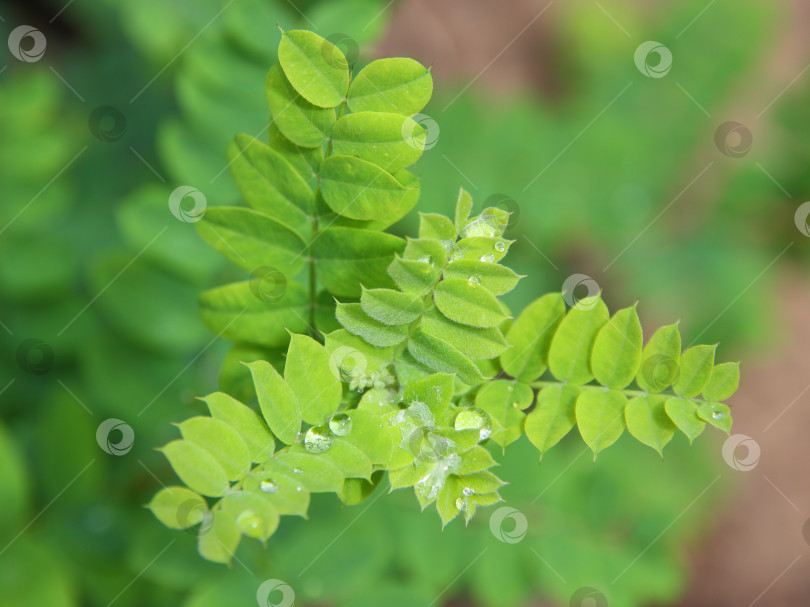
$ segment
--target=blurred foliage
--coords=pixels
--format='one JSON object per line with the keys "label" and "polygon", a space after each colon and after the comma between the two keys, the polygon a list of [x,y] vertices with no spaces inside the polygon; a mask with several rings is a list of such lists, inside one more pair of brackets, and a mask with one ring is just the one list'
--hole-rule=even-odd
{"label": "blurred foliage", "polygon": [[[436,518],[421,516],[407,494],[339,511],[333,498],[314,501],[312,522],[286,525],[266,549],[246,546],[231,572],[200,561],[192,537],[168,532],[141,506],[172,474],[152,447],[171,439],[171,422],[201,410],[192,397],[213,390],[224,349],[197,322],[196,295],[204,287],[240,278],[165,209],[168,194],[176,184],[196,184],[214,205],[238,201],[225,165],[226,146],[237,130],[261,137],[267,122],[262,85],[279,37],[274,24],[347,34],[365,45],[383,32],[391,11],[382,0],[272,1],[107,1],[71,4],[58,18],[44,61],[24,65],[7,54],[0,78],[0,358],[0,483],[4,487],[0,529],[0,594],[8,605],[180,605],[197,607],[253,603],[259,580],[273,576],[294,585],[302,604],[406,605],[467,595],[484,605],[513,605],[534,592],[566,600],[584,584],[610,592],[611,605],[673,601],[686,583],[678,550],[713,518],[708,493],[656,542],[656,538],[715,477],[700,450],[679,442],[665,463],[629,440],[623,440],[594,467],[575,439],[537,466],[533,449],[523,440],[508,453],[501,476],[513,482],[502,495],[530,518],[529,536],[517,545],[501,544],[482,521],[440,532]],[[470,91],[446,108],[455,93],[447,91],[426,110],[442,127],[439,142],[420,165],[423,210],[449,211],[460,181],[482,203],[494,192],[514,197],[520,208],[513,259],[544,279],[523,282],[512,305],[521,306],[540,291],[555,290],[573,270],[591,273],[615,306],[637,297],[661,319],[683,316],[686,335],[750,345],[762,338],[773,270],[739,300],[735,299],[786,245],[795,208],[754,163],[761,162],[794,198],[807,189],[806,111],[809,89],[799,82],[767,116],[781,124],[775,142],[741,159],[725,158],[713,145],[714,130],[734,108],[735,93],[777,37],[777,12],[747,0],[733,5],[717,4],[679,36],[705,3],[690,1],[671,4],[650,15],[629,4],[611,9],[633,38],[612,27],[603,14],[577,5],[561,10],[558,41],[565,96],[555,101],[533,98],[493,104]],[[664,40],[678,61],[664,79],[644,79],[629,61],[640,39]],[[135,445],[125,458],[105,454],[95,442],[96,427],[108,417],[123,419],[135,430]],[[117,142],[100,142],[87,128],[91,111],[105,103],[124,113],[127,131]],[[54,354],[53,366],[43,375],[31,359],[26,372],[17,359],[21,342],[42,339]],[[707,195],[685,195],[657,221],[652,220],[710,163]],[[30,5],[2,5],[2,36],[31,15]],[[53,1],[37,26],[50,33],[47,21],[65,5]],[[675,82],[708,109],[708,119]],[[632,242],[613,267],[601,269]],[[473,188],[450,162],[475,181]],[[560,268],[541,259],[536,246]]]}

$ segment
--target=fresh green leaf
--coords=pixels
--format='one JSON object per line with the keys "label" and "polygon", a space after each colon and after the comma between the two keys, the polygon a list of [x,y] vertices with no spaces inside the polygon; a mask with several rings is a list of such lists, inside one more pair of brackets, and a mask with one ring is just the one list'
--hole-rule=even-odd
{"label": "fresh green leaf", "polygon": [[322,423],[337,410],[341,400],[342,390],[339,378],[330,367],[330,356],[325,347],[309,337],[293,333],[288,351],[284,373],[284,379],[296,397],[301,417],[305,422],[315,425]]}
{"label": "fresh green leaf", "polygon": [[665,405],[665,411],[674,424],[688,437],[690,443],[702,433],[705,427],[705,422],[697,415],[698,406],[694,401],[678,398],[667,398]]}
{"label": "fresh green leaf", "polygon": [[364,289],[361,296],[360,305],[365,313],[372,318],[381,323],[392,326],[409,324],[416,320],[422,312],[424,307],[421,299],[410,294],[390,289]]}
{"label": "fresh green leaf", "polygon": [[349,106],[353,112],[369,111],[380,112],[391,112],[411,116],[422,110],[432,95],[432,79],[429,71],[413,59],[405,58],[387,58],[373,61],[359,72],[352,83],[347,94]]}
{"label": "fresh green leaf", "polygon": [[577,425],[584,441],[592,449],[595,458],[599,452],[613,444],[622,434],[625,426],[624,411],[627,400],[622,393],[610,390],[588,390],[582,391],[575,404],[575,410]]}
{"label": "fresh green leaf", "polygon": [[532,390],[526,385],[505,380],[497,379],[486,384],[479,390],[475,398],[475,406],[489,414],[493,423],[492,440],[504,447],[518,438],[522,434],[525,415],[522,411],[530,406],[534,398]]}
{"label": "fresh green leaf", "polygon": [[243,440],[248,450],[251,461],[260,463],[270,458],[274,451],[274,439],[266,424],[255,411],[223,392],[216,392],[200,399],[205,402],[214,418],[220,420],[237,432]]}
{"label": "fresh green leaf", "polygon": [[290,445],[296,441],[300,429],[302,416],[301,409],[295,395],[290,387],[270,363],[261,360],[246,364],[253,378],[260,407],[264,418],[273,434],[284,443]]}
{"label": "fresh green leaf", "polygon": [[174,529],[185,529],[200,523],[203,519],[208,510],[206,501],[196,493],[184,487],[170,486],[162,489],[153,497],[148,507],[159,521],[168,527]]}
{"label": "fresh green leaf", "polygon": [[445,373],[436,373],[408,383],[402,397],[402,401],[408,404],[416,401],[424,403],[437,419],[446,411],[454,394],[454,385],[453,376]]}
{"label": "fresh green leaf", "polygon": [[610,313],[599,295],[589,298],[582,299],[577,307],[570,310],[558,327],[552,339],[549,351],[549,366],[552,373],[557,379],[573,384],[584,384],[593,378],[593,373],[590,367],[591,353],[597,333],[608,321]]}
{"label": "fresh green leaf", "polygon": [[501,265],[479,261],[460,260],[451,262],[444,271],[445,278],[456,278],[466,280],[481,285],[495,295],[502,295],[512,290],[521,278],[514,271]]}
{"label": "fresh green leaf", "polygon": [[459,234],[462,232],[468,221],[469,215],[472,209],[472,199],[469,193],[462,188],[460,188],[455,208],[454,223],[456,230]]}
{"label": "fresh green leaf", "polygon": [[406,339],[408,332],[408,325],[391,325],[382,323],[366,314],[359,303],[352,303],[346,304],[340,303],[336,309],[336,315],[339,322],[351,333],[361,337],[370,344],[377,347],[388,347],[397,345]]}
{"label": "fresh green leaf", "polygon": [[178,427],[184,439],[201,447],[211,453],[224,470],[230,480],[236,480],[249,471],[251,461],[246,444],[238,432],[220,420],[205,416],[196,416],[179,423]]}
{"label": "fresh green leaf", "polygon": [[739,363],[728,362],[713,366],[709,381],[703,389],[702,394],[703,398],[710,401],[722,401],[727,399],[735,393],[739,385]]}
{"label": "fresh green leaf", "polygon": [[548,364],[548,354],[555,331],[565,315],[565,306],[561,293],[550,293],[536,300],[526,307],[512,324],[506,334],[506,342],[512,347],[499,356],[501,364],[508,374],[521,381],[530,382],[542,375]]}
{"label": "fresh green leaf", "polygon": [[210,561],[225,564],[230,563],[237,548],[241,537],[241,533],[234,519],[229,513],[222,510],[214,510],[213,515],[213,520],[210,527],[203,527],[204,531],[198,535],[198,550],[201,556]]}
{"label": "fresh green leaf", "polygon": [[495,327],[507,318],[503,308],[494,295],[480,285],[459,279],[444,279],[434,289],[434,300],[439,310],[449,319],[465,325],[482,328]]}
{"label": "fresh green leaf", "polygon": [[479,328],[457,323],[444,317],[436,308],[432,308],[423,315],[420,325],[421,330],[427,334],[447,342],[468,357],[482,359],[493,359],[509,348],[509,346],[498,328]]}
{"label": "fresh green leaf", "polygon": [[301,97],[290,84],[279,65],[275,65],[269,69],[266,81],[266,97],[272,117],[273,124],[278,127],[279,131],[294,144],[306,148],[316,148],[324,142],[331,131],[335,122],[335,113],[333,109],[316,107]]}
{"label": "fresh green leaf", "polygon": [[634,397],[625,407],[625,419],[628,431],[639,441],[653,448],[663,456],[663,448],[673,437],[675,430],[675,426],[667,414],[665,408],[666,397],[656,395]]}
{"label": "fresh green leaf", "polygon": [[183,440],[175,440],[164,446],[161,450],[183,483],[197,493],[211,497],[219,497],[225,494],[229,486],[227,473],[214,456],[205,449],[196,444]]}
{"label": "fresh green leaf", "polygon": [[679,375],[673,386],[675,393],[684,398],[692,398],[700,394],[709,381],[713,370],[716,345],[698,345],[684,351],[680,358]]}
{"label": "fresh green leaf", "polygon": [[347,92],[349,84],[349,72],[347,60],[341,51],[334,44],[312,32],[304,30],[290,30],[283,33],[278,52],[280,64],[289,81],[300,95],[314,105],[327,108],[334,107],[340,104]]}
{"label": "fresh green leaf", "polygon": [[477,367],[466,357],[455,348],[441,340],[426,334],[417,328],[412,333],[407,345],[408,350],[415,359],[429,368],[442,373],[456,374],[460,380],[469,385],[477,385],[484,379]]}
{"label": "fresh green leaf", "polygon": [[410,118],[399,114],[376,112],[359,112],[345,115],[336,121],[332,135],[334,154],[354,156],[375,164],[391,174],[415,163],[421,155],[424,145],[425,129]]}
{"label": "fresh green leaf", "polygon": [[398,288],[405,292],[420,296],[426,295],[433,287],[441,276],[442,269],[427,261],[418,261],[403,259],[397,255],[388,267],[388,272]]}
{"label": "fresh green leaf", "polygon": [[271,502],[262,495],[255,493],[241,491],[227,494],[221,501],[222,512],[227,512],[233,519],[239,531],[244,535],[264,541],[274,533],[278,526],[280,517],[278,512]]}
{"label": "fresh green leaf", "polygon": [[643,391],[654,393],[658,393],[670,386],[678,378],[681,347],[681,339],[677,323],[662,326],[654,333],[645,346],[642,352],[640,367],[636,377],[636,381]]}
{"label": "fresh green leaf", "polygon": [[420,213],[419,238],[430,238],[437,239],[441,241],[455,241],[457,237],[456,229],[452,221],[444,215],[433,213]]}
{"label": "fresh green leaf", "polygon": [[576,423],[575,405],[580,393],[580,389],[574,386],[561,385],[544,387],[538,394],[536,407],[527,415],[525,423],[525,431],[528,438],[540,452],[541,459],[547,450],[559,442],[573,427]]}
{"label": "fresh green leaf", "polygon": [[702,404],[698,407],[697,414],[701,419],[722,430],[728,434],[731,428],[732,420],[729,407],[722,403],[711,402]]}
{"label": "fresh green leaf", "polygon": [[641,325],[634,306],[619,311],[600,329],[595,339],[591,357],[591,368],[594,376],[599,383],[614,389],[622,389],[631,383],[640,365],[643,339]]}
{"label": "fresh green leaf", "polygon": [[372,220],[381,218],[395,212],[401,205],[408,191],[400,182],[384,169],[363,159],[344,155],[332,155],[325,159],[321,167],[321,189],[324,200],[335,213],[356,220]]}

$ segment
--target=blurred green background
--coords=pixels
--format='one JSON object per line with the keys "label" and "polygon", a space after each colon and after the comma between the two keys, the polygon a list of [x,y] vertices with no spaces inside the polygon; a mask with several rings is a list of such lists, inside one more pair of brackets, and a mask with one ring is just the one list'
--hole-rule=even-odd
{"label": "blurred green background", "polygon": [[[678,1],[653,7],[634,2],[457,1],[377,0],[145,0],[0,3],[0,30],[7,39],[22,24],[38,29],[48,44],[43,56],[22,60],[14,43],[0,53],[0,592],[3,606],[252,606],[263,579],[283,579],[296,590],[296,604],[407,607],[419,605],[566,605],[581,587],[597,588],[614,605],[740,605],[764,590],[800,604],[810,599],[799,565],[772,589],[768,585],[807,545],[800,534],[810,499],[795,465],[781,478],[776,473],[797,460],[770,425],[806,382],[806,264],[810,248],[793,215],[810,190],[808,10],[799,3]],[[504,459],[505,499],[529,518],[528,536],[515,545],[496,541],[485,512],[467,528],[456,522],[441,533],[438,517],[421,515],[411,494],[374,495],[360,506],[343,509],[333,495],[313,501],[310,520],[286,521],[267,546],[243,545],[232,570],[199,559],[194,536],[168,531],[142,506],[173,474],[154,448],[176,436],[171,424],[200,410],[194,397],[212,391],[228,345],[207,332],[197,316],[197,293],[239,275],[168,211],[168,194],[179,185],[194,185],[213,206],[239,203],[226,166],[225,148],[236,131],[264,138],[268,122],[262,85],[280,39],[276,24],[339,36],[345,49],[359,48],[358,66],[378,56],[407,55],[432,66],[437,91],[424,112],[439,124],[438,141],[415,166],[423,190],[418,209],[450,213],[459,184],[470,191],[479,208],[508,197],[515,212],[511,266],[527,277],[507,299],[514,311],[577,272],[592,276],[613,308],[637,301],[645,326],[680,319],[685,341],[719,342],[722,360],[744,359],[742,392],[732,404],[741,429],[772,448],[766,474],[741,475],[724,464],[718,436],[691,447],[679,435],[662,460],[635,441],[623,440],[594,464],[575,432],[537,466],[537,453],[522,439]],[[123,420],[135,430],[135,446],[124,456],[108,455],[96,443],[96,428],[109,417]],[[673,67],[661,77],[647,77],[633,62],[637,47],[651,39],[671,50]],[[775,516],[785,521],[785,538],[768,535],[758,521]],[[779,546],[767,552],[773,566],[737,554],[762,552],[764,535]],[[415,214],[393,228],[401,234],[415,233]],[[717,529],[735,532],[736,545]]]}

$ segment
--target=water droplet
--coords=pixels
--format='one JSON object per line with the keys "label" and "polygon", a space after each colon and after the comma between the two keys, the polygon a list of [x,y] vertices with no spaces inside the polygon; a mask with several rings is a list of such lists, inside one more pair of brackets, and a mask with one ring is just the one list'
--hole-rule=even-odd
{"label": "water droplet", "polygon": [[261,528],[262,524],[262,520],[261,517],[251,510],[245,510],[238,515],[236,519],[237,526],[244,532],[245,532],[249,535],[254,535],[251,533]]}
{"label": "water droplet", "polygon": [[463,498],[457,498],[456,503],[455,501],[456,508],[460,511],[466,511],[467,507],[467,500]]}
{"label": "water droplet", "polygon": [[506,248],[505,242],[503,241],[499,241],[495,243],[495,249],[499,252],[504,252]]}
{"label": "water droplet", "polygon": [[492,430],[492,424],[489,415],[483,410],[476,408],[463,408],[457,415],[455,419],[454,426],[456,430],[476,429],[479,430],[479,442],[490,437]]}
{"label": "water droplet", "polygon": [[419,258],[418,257],[418,261],[422,263],[430,264],[432,261],[430,256],[424,256]]}
{"label": "water droplet", "polygon": [[352,421],[348,414],[344,413],[338,413],[331,418],[329,422],[329,429],[337,436],[345,437],[349,435],[352,429]]}
{"label": "water droplet", "polygon": [[332,439],[329,433],[329,428],[325,425],[315,426],[308,429],[305,436],[304,442],[306,450],[311,453],[316,454],[324,452],[330,448],[332,443]]}
{"label": "water droplet", "polygon": [[295,474],[302,474],[302,472],[303,472],[301,468],[296,467],[292,469]]}
{"label": "water droplet", "polygon": [[712,414],[713,419],[718,420],[722,418],[723,418],[724,414],[723,413],[718,411],[714,411]]}
{"label": "water droplet", "polygon": [[465,487],[462,492],[464,496],[470,496],[474,494],[475,493],[473,489],[470,487]]}
{"label": "water droplet", "polygon": [[260,490],[265,493],[272,494],[276,493],[278,489],[277,483],[271,479],[261,481],[260,486]]}
{"label": "water droplet", "polygon": [[494,263],[495,259],[495,258],[493,254],[486,254],[481,256],[480,261],[487,263]]}
{"label": "water droplet", "polygon": [[296,492],[301,492],[303,490],[302,486],[298,485],[300,486],[296,486]]}
{"label": "water droplet", "polygon": [[517,409],[521,409],[521,403],[520,403],[516,401],[512,403],[512,406]]}
{"label": "water droplet", "polygon": [[479,216],[468,223],[461,232],[461,238],[480,237],[493,237],[499,234],[497,228],[493,223],[490,217],[486,216]]}

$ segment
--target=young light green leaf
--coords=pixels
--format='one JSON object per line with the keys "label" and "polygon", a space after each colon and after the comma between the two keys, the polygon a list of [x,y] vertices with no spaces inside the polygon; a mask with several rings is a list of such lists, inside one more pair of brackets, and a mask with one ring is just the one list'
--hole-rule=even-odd
{"label": "young light green leaf", "polygon": [[148,507],[159,521],[168,527],[174,529],[185,529],[201,523],[208,509],[206,501],[196,493],[184,487],[170,486],[162,489],[154,496],[148,505]]}
{"label": "young light green leaf", "polygon": [[240,491],[227,494],[221,501],[222,512],[227,512],[233,519],[239,531],[244,535],[264,541],[270,537],[277,529],[279,522],[279,514],[271,502],[262,495],[255,493]]}
{"label": "young light green leaf", "polygon": [[160,449],[166,457],[180,479],[192,490],[199,494],[211,497],[221,497],[229,487],[228,477],[225,471],[212,454],[200,446],[185,440],[176,440],[169,443]]}
{"label": "young light green leaf", "polygon": [[622,393],[616,391],[590,390],[582,391],[575,404],[575,411],[578,428],[583,439],[593,452],[595,458],[598,453],[613,444],[622,434],[625,426],[624,411],[627,400]]}
{"label": "young light green leaf", "polygon": [[356,505],[366,500],[374,491],[378,486],[384,475],[384,470],[378,470],[372,474],[371,480],[356,478],[346,478],[343,485],[337,494],[339,499],[346,505]]}
{"label": "young light green leaf", "polygon": [[347,97],[350,109],[354,112],[368,111],[381,112],[392,112],[410,116],[424,108],[431,96],[433,87],[430,72],[419,63],[409,58],[387,58],[373,61],[359,72],[350,86]]}
{"label": "young light green leaf", "polygon": [[438,311],[435,307],[431,307],[423,316],[420,325],[421,330],[427,334],[442,340],[448,343],[470,358],[485,359],[494,359],[510,347],[497,327],[487,328],[479,328],[461,324],[448,319]]}
{"label": "young light green leaf", "polygon": [[577,307],[571,309],[559,325],[553,336],[549,351],[549,365],[551,372],[557,379],[573,384],[583,384],[594,378],[590,365],[591,353],[597,333],[608,321],[610,313],[599,295],[589,298],[582,299]]}
{"label": "young light green leaf", "polygon": [[424,296],[432,289],[441,276],[442,269],[428,262],[403,259],[397,255],[388,267],[388,273],[400,290],[419,296]]}
{"label": "young light green leaf", "polygon": [[410,404],[416,401],[424,403],[437,419],[446,411],[454,394],[454,380],[452,375],[441,373],[436,373],[408,383],[402,397],[403,403]]}
{"label": "young light green leaf", "polygon": [[339,322],[351,333],[361,337],[370,344],[377,347],[388,347],[397,345],[406,339],[408,332],[408,325],[388,325],[374,319],[364,312],[359,303],[350,303],[346,304],[338,303],[336,310],[336,316]]}
{"label": "young light green leaf", "polygon": [[368,288],[390,288],[394,284],[386,271],[395,254],[403,250],[405,242],[399,238],[389,234],[360,229],[332,227],[320,232],[312,247],[312,253],[315,257],[318,281],[336,297],[361,297],[361,283]]}
{"label": "young light green leaf", "polygon": [[320,107],[331,108],[340,104],[347,92],[349,84],[349,70],[347,61],[341,50],[329,41],[307,30],[290,30],[283,33],[278,52],[279,61],[289,81],[299,94],[312,104]]}
{"label": "young light green leaf", "polygon": [[342,328],[325,335],[325,346],[330,355],[330,362],[333,372],[343,377],[346,382],[368,374],[379,373],[391,364],[393,356],[393,348],[380,348],[372,346],[358,336],[354,335]]}
{"label": "young light green leaf", "polygon": [[442,268],[446,265],[447,259],[447,251],[443,244],[436,239],[412,238],[407,238],[403,258],[406,259],[430,264],[438,268]]}
{"label": "young light green leaf", "polygon": [[712,372],[709,381],[703,389],[702,394],[704,399],[712,401],[722,401],[731,397],[738,388],[740,375],[739,368],[739,363],[728,362],[713,366]]}
{"label": "young light green leaf", "polygon": [[713,369],[716,345],[698,345],[684,351],[680,358],[679,369],[679,374],[673,385],[674,392],[683,398],[692,398],[700,394],[709,381]]}
{"label": "young light green leaf", "polygon": [[339,378],[330,368],[330,356],[324,346],[306,335],[292,334],[284,371],[284,379],[296,397],[302,420],[313,425],[322,423],[335,412],[341,402],[342,388]]}
{"label": "young light green leaf", "polygon": [[536,300],[526,307],[512,324],[506,334],[506,340],[512,347],[500,355],[500,362],[504,370],[513,377],[524,382],[530,382],[542,375],[548,365],[548,355],[553,335],[565,315],[565,303],[560,293],[550,293]]}
{"label": "young light green leaf", "polygon": [[248,204],[256,210],[268,215],[300,234],[308,228],[307,212],[311,212],[314,204],[314,193],[292,165],[281,155],[263,143],[245,134],[238,134],[229,148],[228,154],[230,170],[237,188]]}
{"label": "young light green leaf", "polygon": [[[335,492],[343,485],[344,476],[338,466],[318,455],[312,455],[300,449],[296,451],[288,451],[278,454],[272,461],[279,465],[284,466],[284,470],[309,490],[314,493]],[[267,467],[272,471],[272,465]]]}
{"label": "young light green leaf", "polygon": [[489,263],[495,263],[500,261],[506,256],[513,241],[508,240],[498,237],[474,236],[459,240],[457,244],[458,249],[454,253],[453,260],[478,261]]}
{"label": "young light green leaf", "polygon": [[460,234],[466,225],[472,208],[472,199],[469,193],[462,188],[460,188],[458,197],[455,208],[454,223],[457,232]]}
{"label": "young light green leaf", "polygon": [[222,421],[238,432],[247,447],[251,461],[258,463],[265,461],[271,457],[274,451],[274,438],[262,418],[252,409],[223,392],[217,392],[201,398],[205,402],[214,418]]}
{"label": "young light green leaf", "polygon": [[496,327],[507,318],[503,308],[494,295],[480,285],[459,279],[444,279],[434,288],[434,301],[439,310],[448,318],[459,323],[480,328]]}
{"label": "young light green leaf", "polygon": [[436,499],[436,507],[442,521],[442,529],[460,513],[458,506],[464,498],[463,490],[464,488],[462,480],[454,476],[449,476],[440,490]]}
{"label": "young light green leaf", "polygon": [[521,277],[509,268],[498,264],[471,260],[458,260],[450,263],[445,270],[444,278],[456,278],[470,281],[484,287],[495,295],[502,295],[512,290],[517,284]]}
{"label": "young light green leaf", "polygon": [[310,182],[317,177],[324,154],[323,146],[306,148],[295,144],[283,134],[274,121],[268,127],[268,143],[271,148],[283,156],[305,181]]}
{"label": "young light green leaf", "polygon": [[487,470],[498,465],[488,450],[484,447],[478,445],[462,454],[462,465],[459,474],[464,475],[468,475]]}
{"label": "young light green leaf", "polygon": [[625,419],[628,431],[639,441],[653,448],[663,457],[662,449],[673,437],[675,430],[675,426],[667,414],[665,408],[666,397],[657,395],[634,397],[625,407]]}
{"label": "young light green leaf", "polygon": [[573,427],[576,423],[575,405],[580,393],[580,389],[574,386],[561,385],[557,386],[548,386],[538,393],[536,406],[527,416],[525,423],[525,434],[540,452],[541,461],[546,451],[559,442]]}
{"label": "young light green leaf", "polygon": [[490,471],[483,471],[465,476],[461,479],[463,486],[473,490],[474,494],[479,494],[484,495],[494,493],[499,488],[507,484]]}
{"label": "young light green leaf", "polygon": [[223,469],[230,480],[236,480],[246,473],[250,468],[251,459],[245,442],[237,432],[223,421],[205,416],[196,416],[179,423],[178,427],[184,439],[205,449],[212,454]]}
{"label": "young light green leaf", "polygon": [[614,389],[622,389],[631,383],[640,365],[643,339],[641,325],[634,305],[619,311],[600,329],[596,337],[591,355],[591,369],[596,380],[601,384]]}
{"label": "young light green leaf", "polygon": [[696,403],[690,400],[678,398],[667,398],[665,405],[665,411],[674,424],[688,437],[690,443],[702,433],[705,427],[705,423],[697,414],[698,407]]}
{"label": "young light green leaf", "polygon": [[289,386],[270,363],[263,361],[244,363],[250,371],[253,378],[260,407],[264,418],[273,434],[284,443],[290,445],[296,441],[301,424],[301,409],[295,395]]}
{"label": "young light green leaf", "polygon": [[296,145],[306,148],[316,148],[322,144],[332,129],[335,122],[335,111],[330,108],[322,108],[314,106],[300,96],[290,84],[279,65],[275,65],[269,70],[266,81],[266,97],[272,117],[273,123],[286,138]]}
{"label": "young light green leaf", "polygon": [[207,210],[204,219],[196,224],[199,232],[203,239],[238,266],[251,271],[257,268],[271,266],[286,276],[292,277],[304,266],[304,257],[300,253],[306,246],[301,237],[289,228],[268,216],[253,210],[236,207],[214,207]]}
{"label": "young light green leaf", "polygon": [[250,281],[230,284],[205,291],[199,297],[201,319],[209,329],[219,335],[235,341],[251,343],[269,347],[285,346],[290,338],[286,330],[293,331],[306,331],[306,320],[310,303],[307,289],[293,281],[287,282],[279,272],[266,267],[266,278],[260,273]]}
{"label": "young light green leaf", "polygon": [[444,215],[432,213],[423,213],[419,213],[420,218],[419,235],[420,238],[431,238],[443,241],[455,241],[457,237],[457,233],[454,225],[452,221]]}
{"label": "young light green leaf", "polygon": [[321,192],[326,203],[337,214],[356,220],[372,220],[381,218],[395,212],[401,205],[408,191],[400,182],[389,173],[375,164],[359,158],[343,155],[332,155],[325,159],[321,167]]}
{"label": "young light green leaf", "polygon": [[476,385],[481,383],[484,379],[479,370],[470,360],[449,344],[441,340],[426,334],[417,328],[412,333],[407,345],[408,351],[416,360],[431,369],[445,373],[455,373],[461,381],[469,385]]}
{"label": "young light green leaf", "polygon": [[365,313],[375,320],[387,325],[406,325],[416,320],[423,311],[424,306],[421,298],[404,292],[390,289],[363,289],[360,301],[360,305]]}
{"label": "young light green leaf", "polygon": [[681,347],[681,339],[677,323],[660,327],[649,340],[642,351],[640,367],[636,376],[636,382],[642,390],[652,393],[658,393],[670,386],[678,378]]}
{"label": "young light green leaf", "polygon": [[732,423],[732,419],[729,407],[722,403],[711,402],[701,404],[698,408],[697,413],[700,418],[705,421],[729,434]]}
{"label": "young light green leaf", "polygon": [[493,423],[491,439],[495,442],[504,447],[520,437],[523,432],[523,423],[525,415],[522,411],[530,406],[534,397],[532,390],[524,384],[498,379],[485,384],[478,392],[475,399],[475,406],[489,414]]}
{"label": "young light green leaf", "polygon": [[354,156],[375,164],[391,174],[415,163],[421,155],[424,145],[425,129],[410,118],[400,114],[373,112],[358,112],[345,115],[336,121],[332,134],[333,148],[334,154]]}
{"label": "young light green leaf", "polygon": [[318,454],[319,457],[328,461],[335,465],[340,470],[344,477],[351,478],[361,478],[370,479],[373,469],[372,461],[363,451],[343,438],[337,437],[332,437],[332,442],[330,447],[326,450]]}
{"label": "young light green leaf", "polygon": [[398,429],[385,423],[383,417],[370,410],[354,409],[347,413],[350,421],[350,433],[344,439],[358,448],[366,454],[374,465],[389,467],[393,450],[397,448],[402,439]]}
{"label": "young light green leaf", "polygon": [[310,500],[310,492],[304,484],[297,479],[300,475],[271,459],[261,470],[256,470],[243,484],[243,490],[255,493],[261,492],[263,499],[270,503],[279,515],[292,515],[306,518]]}
{"label": "young light green leaf", "polygon": [[210,561],[225,564],[230,563],[241,539],[241,533],[233,517],[228,513],[222,510],[214,510],[213,515],[213,523],[198,535],[198,550],[201,556]]}

